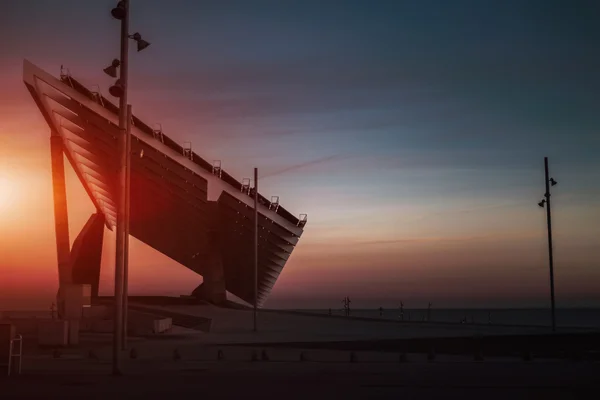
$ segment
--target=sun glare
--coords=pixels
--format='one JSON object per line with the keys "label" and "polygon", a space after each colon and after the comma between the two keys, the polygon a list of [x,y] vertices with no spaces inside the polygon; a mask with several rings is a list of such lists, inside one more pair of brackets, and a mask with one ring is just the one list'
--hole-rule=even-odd
{"label": "sun glare", "polygon": [[9,211],[17,202],[18,192],[16,183],[4,176],[0,176],[0,212],[4,213]]}

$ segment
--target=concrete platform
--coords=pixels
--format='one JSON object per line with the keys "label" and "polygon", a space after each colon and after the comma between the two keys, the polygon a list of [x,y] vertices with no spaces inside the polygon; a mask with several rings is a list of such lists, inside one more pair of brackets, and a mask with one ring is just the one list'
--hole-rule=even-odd
{"label": "concrete platform", "polygon": [[[155,313],[174,313],[211,319],[211,331],[198,337],[198,340],[204,343],[248,343],[345,341],[368,340],[455,337],[469,337],[485,335],[517,335],[550,333],[549,328],[490,325],[467,325],[444,323],[405,322],[388,320],[372,320],[361,318],[330,317],[325,315],[308,315],[278,311],[260,311],[258,315],[258,332],[252,332],[253,316],[251,311],[222,308],[210,305],[149,306],[136,302],[137,307],[145,307]],[[568,328],[558,332],[589,332],[590,330]]]}
{"label": "concrete platform", "polygon": [[48,360],[46,365],[38,369],[26,368],[26,373],[17,379],[1,381],[3,398],[65,397],[72,398],[94,396],[98,398],[138,398],[199,394],[211,398],[305,399],[310,398],[377,399],[417,398],[506,399],[562,399],[587,398],[598,389],[597,377],[600,372],[600,365],[584,363],[474,363],[443,363],[413,362],[401,364],[393,363],[310,363],[268,362],[200,362],[188,361],[172,362],[140,360],[127,360],[124,364],[125,375],[121,377],[110,377],[110,363],[73,360]]}
{"label": "concrete platform", "polygon": [[[54,352],[28,351],[24,359],[22,376],[14,380],[0,381],[3,398],[31,398],[43,395],[51,397],[75,397],[93,394],[99,398],[121,398],[182,395],[198,393],[211,397],[239,399],[247,396],[279,399],[334,398],[355,399],[370,398],[391,399],[404,398],[521,399],[538,398],[551,399],[576,398],[588,391],[598,390],[597,377],[600,372],[600,362],[587,360],[578,362],[547,358],[523,359],[519,354],[507,357],[485,355],[484,361],[475,361],[473,354],[455,354],[439,353],[431,360],[426,352],[408,352],[401,358],[399,352],[382,348],[382,340],[407,340],[451,335],[473,338],[473,327],[376,322],[349,319],[303,316],[274,312],[260,312],[258,333],[252,332],[252,312],[223,309],[211,306],[167,307],[157,311],[212,319],[214,330],[207,332],[175,326],[170,334],[148,338],[129,338],[129,349],[135,349],[136,358],[131,358],[128,350],[122,353],[123,377],[111,377],[112,334],[84,334],[79,348],[65,349],[58,358]],[[312,345],[333,343],[332,338],[345,343],[379,343],[373,351],[324,348],[299,348],[293,340],[309,340]],[[500,328],[503,334],[537,332],[529,329]],[[498,334],[498,327],[475,328],[484,334]]]}

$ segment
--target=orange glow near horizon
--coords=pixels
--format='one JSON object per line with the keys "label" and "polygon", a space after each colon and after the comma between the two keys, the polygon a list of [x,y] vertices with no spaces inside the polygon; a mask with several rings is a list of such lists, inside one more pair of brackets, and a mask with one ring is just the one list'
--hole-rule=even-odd
{"label": "orange glow near horizon", "polygon": [[0,213],[4,213],[11,212],[11,208],[19,201],[20,189],[17,184],[8,177],[0,175]]}
{"label": "orange glow near horizon", "polygon": [[[307,290],[321,294],[314,299],[322,302],[335,301],[340,293],[351,292],[365,296],[387,296],[400,292],[405,299],[424,299],[433,292],[441,298],[459,298],[467,293],[473,301],[481,301],[489,297],[521,296],[533,292],[543,295],[546,291],[546,253],[544,230],[527,231],[511,225],[506,215],[482,217],[479,223],[493,228],[492,232],[481,230],[474,220],[470,228],[468,221],[452,230],[455,218],[450,216],[432,221],[418,217],[424,211],[418,206],[401,205],[403,213],[393,208],[354,214],[354,218],[343,218],[352,211],[316,212],[314,222],[308,225],[305,233],[274,289],[269,303],[288,305],[291,298],[301,302]],[[19,304],[29,304],[29,308],[44,308],[56,293],[57,279],[49,147],[36,155],[29,154],[36,164],[10,165],[1,176],[3,202],[0,214],[0,252],[2,256],[0,268],[0,301],[8,296],[13,302],[0,308],[14,308]],[[133,238],[131,242],[131,294],[176,295],[189,292],[201,282],[201,277]],[[556,253],[557,264],[570,265],[569,270],[557,268],[558,293],[594,293],[597,274],[590,275],[589,258],[563,239]],[[94,209],[91,202],[69,163],[65,160],[71,244]],[[105,295],[111,294],[113,285],[114,234],[106,230],[103,253],[100,292]],[[516,211],[513,218],[529,218],[527,212]],[[582,274],[595,277],[583,283],[578,277]],[[319,204],[325,208],[334,206],[326,199]],[[559,216],[556,223],[560,226],[563,217]],[[567,207],[562,215],[570,213]],[[450,230],[443,229],[449,223]]]}

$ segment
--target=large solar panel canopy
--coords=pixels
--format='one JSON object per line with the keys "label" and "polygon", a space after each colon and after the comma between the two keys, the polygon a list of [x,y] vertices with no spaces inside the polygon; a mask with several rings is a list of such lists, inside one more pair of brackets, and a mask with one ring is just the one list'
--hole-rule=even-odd
{"label": "large solar panel canopy", "polygon": [[[223,284],[227,291],[247,302],[253,303],[254,291],[254,242],[253,223],[254,209],[253,188],[249,180],[238,181],[221,168],[220,162],[208,162],[189,148],[182,146],[158,129],[154,129],[134,116],[131,128],[131,150],[136,156],[131,157],[131,193],[130,234],[136,238],[186,267],[208,279]],[[77,272],[79,264],[99,262],[99,256],[89,257],[90,238],[105,225],[109,230],[116,226],[118,151],[118,107],[99,93],[88,89],[69,74],[62,74],[57,78],[29,62],[24,60],[24,81],[46,121],[55,142],[61,144],[62,150],[97,210],[95,220],[91,219],[75,242],[70,252],[74,279],[90,279],[89,272]],[[278,197],[270,200],[259,194],[258,217],[259,230],[258,263],[258,305],[264,302],[298,242],[306,222],[306,215],[295,216],[279,205]],[[97,292],[99,265],[91,278]],[[217,240],[209,232],[218,231]]]}

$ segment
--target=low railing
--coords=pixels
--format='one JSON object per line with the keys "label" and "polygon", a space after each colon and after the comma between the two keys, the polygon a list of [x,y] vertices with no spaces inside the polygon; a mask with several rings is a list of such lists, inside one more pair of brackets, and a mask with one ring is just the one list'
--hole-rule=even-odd
{"label": "low railing", "polygon": [[[10,341],[8,357],[8,376],[10,376],[12,372],[14,359],[17,358],[18,360],[17,375],[21,374],[22,361],[22,357],[23,341],[22,335],[18,334],[15,338]],[[14,351],[17,350],[17,352]]]}

